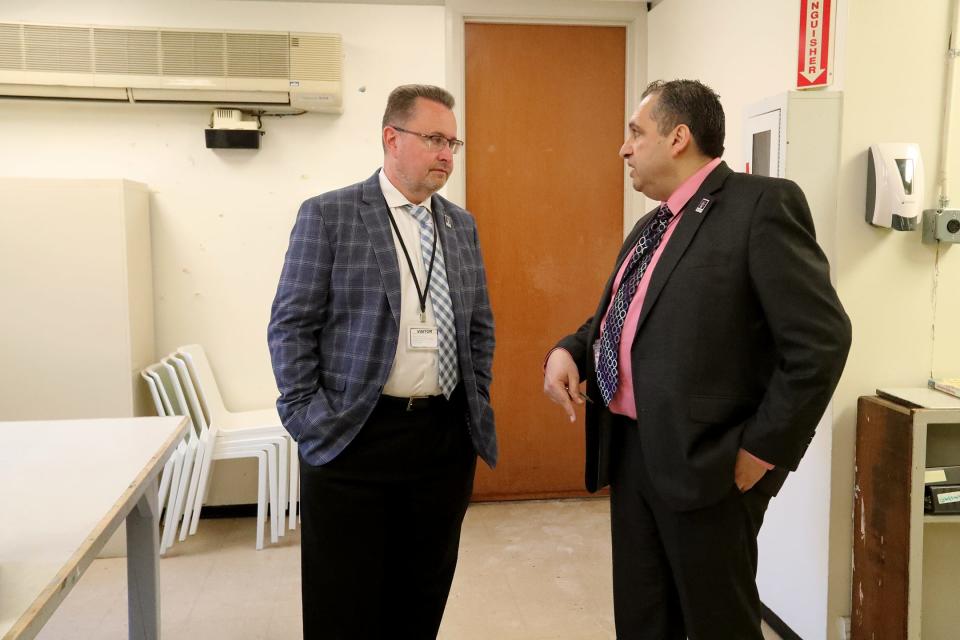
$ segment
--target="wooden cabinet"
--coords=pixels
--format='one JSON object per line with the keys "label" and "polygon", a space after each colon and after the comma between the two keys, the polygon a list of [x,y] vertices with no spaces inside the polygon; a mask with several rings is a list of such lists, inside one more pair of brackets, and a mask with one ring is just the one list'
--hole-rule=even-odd
{"label": "wooden cabinet", "polygon": [[960,516],[925,515],[923,509],[924,471],[926,467],[960,465],[960,400],[928,389],[885,390],[882,397],[860,397],[858,404],[856,444],[851,635],[852,640],[948,640],[960,636]]}
{"label": "wooden cabinet", "polygon": [[154,324],[149,210],[149,194],[145,185],[124,180],[76,180],[0,178],[0,294],[3,300],[0,321],[0,420],[122,417],[153,414],[153,406],[139,377],[139,369],[151,363],[154,355]]}

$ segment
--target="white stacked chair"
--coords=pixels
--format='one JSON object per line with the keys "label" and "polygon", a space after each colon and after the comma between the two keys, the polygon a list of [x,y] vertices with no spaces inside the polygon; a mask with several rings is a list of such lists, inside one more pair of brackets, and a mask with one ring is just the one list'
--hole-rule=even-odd
{"label": "white stacked chair", "polygon": [[[173,543],[172,531],[176,529],[179,517],[176,506],[178,501],[182,504],[189,480],[190,473],[195,459],[198,442],[196,434],[191,424],[185,436],[171,457],[174,461],[170,481],[164,496],[166,504],[159,552],[162,556]],[[156,391],[159,397],[158,414],[162,416],[186,415],[184,406],[175,402],[168,373],[160,363],[155,363],[142,371],[151,386],[151,392]]]}
{"label": "white stacked chair", "polygon": [[[158,494],[158,504],[162,516],[165,509],[168,495],[172,495],[178,490],[184,452],[186,448],[186,438],[178,444],[168,459],[162,471]],[[163,402],[158,389],[159,382],[145,369],[140,374],[147,384],[156,409],[157,415],[163,417],[173,414],[171,407]],[[171,510],[167,509],[167,515]]]}
{"label": "white stacked chair", "polygon": [[[146,380],[159,415],[184,415],[190,422],[190,429],[165,466],[164,475],[161,479],[160,504],[166,499],[166,511],[159,553],[163,554],[174,544],[178,521],[184,516],[180,539],[185,539],[193,504],[192,499],[197,493],[197,484],[202,461],[213,447],[216,437],[209,431],[205,418],[197,418],[186,398],[195,393],[188,375],[183,380],[180,368],[186,373],[183,362],[173,357],[168,357],[144,370],[141,374]],[[258,502],[256,548],[262,550],[267,510],[267,486],[271,489],[271,509],[274,514],[279,512],[277,461],[278,452],[287,450],[275,441],[238,439],[217,449],[215,459],[257,458],[258,462]],[[279,516],[273,516],[270,523],[271,540],[276,543],[278,534]]]}
{"label": "white stacked chair", "polygon": [[[288,478],[289,482],[281,482],[280,503],[289,502],[289,528],[296,528],[297,508],[299,496],[298,457],[295,443],[283,427],[276,409],[235,412],[229,411],[225,406],[209,361],[202,347],[196,344],[179,347],[176,355],[184,361],[195,388],[201,409],[218,441],[227,442],[261,437],[277,444],[281,478]],[[195,500],[190,530],[191,535],[196,531],[201,508],[205,497],[212,458],[205,454],[201,468],[197,494]],[[284,534],[284,525],[280,517],[280,535]]]}
{"label": "white stacked chair", "polygon": [[200,446],[199,434],[188,412],[174,370],[161,361],[147,368],[147,374],[154,378],[163,403],[170,408],[168,415],[187,416],[189,424],[187,431],[180,469],[176,482],[171,484],[166,515],[164,521],[164,528],[160,544],[160,553],[164,553],[173,545],[176,528],[183,511],[183,507],[188,489],[191,473],[197,459]]}
{"label": "white stacked chair", "polygon": [[[262,452],[267,454],[271,541],[275,543],[283,532],[281,514],[285,496],[280,492],[285,485],[279,480],[286,477],[286,441],[273,434],[261,434],[247,431],[234,438],[223,438],[215,426],[210,423],[203,411],[198,397],[196,384],[185,362],[176,353],[164,360],[176,370],[195,422],[199,427],[203,444],[202,454],[198,458],[191,477],[179,540],[184,540],[188,533],[195,533],[199,518],[198,498],[205,495],[212,460],[238,458],[242,452]],[[258,502],[258,531],[262,531],[265,511]],[[204,474],[204,461],[208,470]],[[258,549],[262,547],[262,542],[258,542]]]}

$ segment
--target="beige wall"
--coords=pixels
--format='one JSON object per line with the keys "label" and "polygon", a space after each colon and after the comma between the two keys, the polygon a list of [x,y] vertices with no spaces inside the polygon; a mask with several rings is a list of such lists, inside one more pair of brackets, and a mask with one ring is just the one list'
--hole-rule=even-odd
{"label": "beige wall", "polygon": [[[236,410],[272,406],[277,395],[266,344],[266,325],[289,234],[299,204],[307,197],[369,177],[383,161],[378,128],[387,94],[396,85],[409,82],[444,83],[444,7],[191,0],[86,0],[81,3],[64,0],[5,0],[0,3],[0,21],[313,31],[342,33],[344,42],[344,113],[340,116],[309,114],[301,117],[264,119],[265,134],[260,151],[206,150],[202,133],[210,117],[209,107],[90,104],[0,100],[0,177],[128,178],[150,187],[157,354],[163,354],[184,343],[200,343],[207,347],[228,406]],[[212,503],[251,502],[256,494],[255,465],[240,462],[220,464],[210,493]],[[399,39],[398,33],[417,35]]]}
{"label": "beige wall", "polygon": [[650,80],[682,78],[697,79],[709,85],[720,95],[727,116],[725,160],[734,170],[743,171],[745,159],[741,143],[743,110],[749,104],[790,89],[796,66],[795,46],[800,4],[791,1],[733,0],[714,2],[707,0],[666,0],[648,14],[648,76]]}
{"label": "beige wall", "polygon": [[[398,84],[413,82],[443,84],[451,78],[452,16],[520,16],[531,19],[614,22],[639,14],[641,21],[632,30],[630,69],[644,66],[642,8],[630,7],[634,0],[532,0],[516,1],[451,0],[448,7],[219,0],[44,0],[3,0],[0,4],[0,21],[333,32],[344,35],[344,113],[340,116],[319,115],[263,120],[266,133],[259,151],[207,150],[202,139],[211,109],[199,106],[162,106],[0,101],[0,128],[5,133],[0,150],[0,176],[95,178],[124,177],[144,182],[151,190],[151,206],[157,354],[163,354],[183,343],[197,342],[206,346],[229,408],[248,409],[272,405],[277,395],[266,345],[266,324],[290,230],[299,203],[307,197],[366,178],[380,165],[379,123],[388,92]],[[254,465],[240,461],[220,463],[213,477],[210,503],[252,502],[256,492]],[[450,89],[459,98],[457,81]]]}
{"label": "beige wall", "polygon": [[[926,167],[925,207],[935,207],[935,170],[940,148],[940,130],[949,3],[945,0],[904,3],[893,0],[859,0],[849,3],[846,57],[845,106],[837,227],[839,291],[853,322],[854,336],[849,363],[835,397],[834,449],[829,608],[830,619],[850,613],[851,525],[856,397],[873,394],[878,387],[922,386],[930,374],[955,376],[960,369],[960,342],[954,334],[960,325],[960,300],[957,295],[960,278],[960,256],[956,247],[937,248],[921,244],[918,235],[871,228],[863,223],[867,146],[874,142],[910,141],[919,143]],[[954,187],[960,186],[957,165],[950,171]],[[954,206],[960,205],[960,192],[954,190]],[[959,149],[956,137],[951,145],[955,156]]]}

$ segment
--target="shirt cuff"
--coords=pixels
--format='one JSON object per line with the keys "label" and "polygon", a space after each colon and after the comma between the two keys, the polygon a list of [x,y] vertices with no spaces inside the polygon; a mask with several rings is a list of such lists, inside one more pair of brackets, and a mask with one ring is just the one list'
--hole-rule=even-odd
{"label": "shirt cuff", "polygon": [[775,465],[769,463],[759,458],[748,451],[741,449],[745,453],[751,458],[760,464],[768,471],[775,469]]}

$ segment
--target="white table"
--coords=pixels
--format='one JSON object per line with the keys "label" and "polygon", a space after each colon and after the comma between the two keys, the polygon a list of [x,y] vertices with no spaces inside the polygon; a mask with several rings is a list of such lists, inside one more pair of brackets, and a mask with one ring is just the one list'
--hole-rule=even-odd
{"label": "white table", "polygon": [[34,638],[124,519],[127,539],[129,638],[159,639],[158,475],[188,427],[184,417],[17,422],[0,422],[0,637],[5,640]]}

